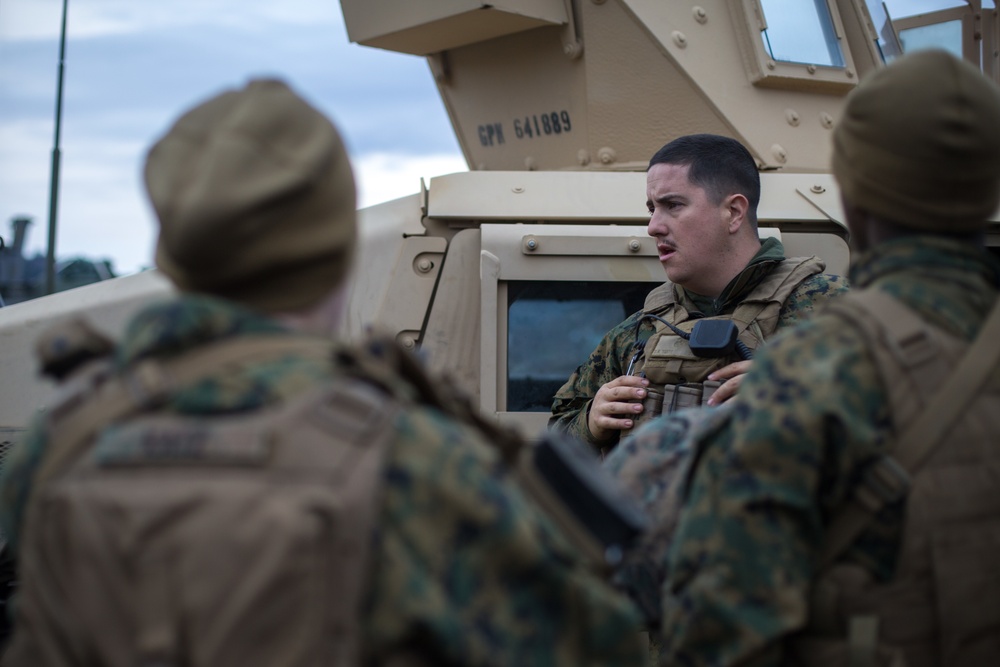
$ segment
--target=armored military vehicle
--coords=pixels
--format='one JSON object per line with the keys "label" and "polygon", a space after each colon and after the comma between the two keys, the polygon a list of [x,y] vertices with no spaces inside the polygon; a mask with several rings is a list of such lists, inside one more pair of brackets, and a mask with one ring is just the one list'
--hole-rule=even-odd
{"label": "armored military vehicle", "polygon": [[[995,81],[1000,78],[998,16],[994,0],[935,0],[885,3],[869,0],[341,0],[350,39],[363,45],[426,56],[471,171],[431,179],[418,193],[360,211],[362,241],[344,334],[356,335],[372,325],[393,334],[474,396],[484,413],[535,434],[545,427],[552,394],[609,328],[640,307],[646,292],[664,279],[652,239],[646,235],[645,168],[649,158],[663,143],[682,134],[708,132],[734,136],[747,145],[761,167],[763,195],[759,210],[760,234],[780,236],[789,255],[820,255],[832,273],[844,273],[850,257],[837,188],[828,171],[830,139],[847,95],[863,76],[905,50],[940,45],[973,62]],[[38,376],[31,348],[39,332],[56,320],[80,312],[112,336],[140,305],[170,289],[154,271],[0,309],[0,441],[15,443],[33,412],[46,407],[54,388]],[[1000,248],[1000,224],[990,230],[989,245]],[[892,17],[891,12],[926,8],[927,13]]]}

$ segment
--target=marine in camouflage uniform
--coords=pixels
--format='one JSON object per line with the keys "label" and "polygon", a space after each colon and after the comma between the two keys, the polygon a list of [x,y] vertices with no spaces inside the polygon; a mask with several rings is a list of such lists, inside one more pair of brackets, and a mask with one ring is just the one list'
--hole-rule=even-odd
{"label": "marine in camouflage uniform", "polygon": [[[907,423],[895,424],[888,387],[873,361],[872,340],[836,313],[819,314],[775,339],[758,355],[736,398],[717,409],[683,412],[640,430],[605,461],[631,488],[661,526],[644,549],[667,578],[662,588],[664,665],[711,665],[848,664],[845,652],[829,662],[818,662],[804,645],[817,621],[816,593],[819,575],[851,573],[840,585],[845,596],[835,618],[844,634],[851,595],[860,595],[910,665],[996,664],[1000,657],[1000,614],[996,610],[996,559],[968,549],[959,577],[978,582],[976,591],[934,591],[935,579],[917,579],[941,554],[904,527],[931,517],[908,516],[906,499],[887,504],[836,557],[833,570],[820,570],[832,521],[856,494],[872,465],[906,444],[895,440]],[[976,338],[1000,291],[1000,262],[983,247],[982,231],[1000,196],[1000,93],[973,68],[940,51],[909,55],[866,80],[851,97],[835,136],[834,173],[840,182],[855,246],[850,277],[855,292],[884,292],[917,314],[928,325],[967,342]],[[933,484],[949,505],[932,508],[951,528],[969,524],[977,539],[994,540],[1000,529],[1000,507],[994,493],[976,486],[976,471],[997,470],[996,433],[979,433],[980,444],[944,440],[939,448],[944,477],[913,477],[914,484]],[[992,386],[973,398],[997,409],[997,369],[992,370]],[[956,634],[944,634],[951,615],[961,618]],[[942,601],[941,592],[960,596],[956,607]],[[980,607],[969,595],[985,597]]]}
{"label": "marine in camouflage uniform", "polygon": [[[593,399],[602,386],[626,374],[636,350],[636,341],[643,347],[654,331],[652,320],[643,321],[637,332],[636,326],[646,311],[640,311],[633,314],[606,334],[585,363],[580,366],[554,396],[550,427],[564,430],[590,443],[596,448],[613,448],[619,439],[617,435],[605,440],[596,439],[588,427],[588,413]],[[763,240],[759,251],[743,271],[714,299],[702,296],[677,285],[673,286],[676,301],[689,312],[698,312],[708,317],[730,314],[777,265],[785,259],[783,245],[771,236]],[[782,306],[775,330],[781,330],[809,316],[818,305],[848,290],[847,281],[841,276],[820,273],[808,277],[795,288]]]}
{"label": "marine in camouflage uniform", "polygon": [[[641,665],[645,658],[635,606],[582,560],[552,520],[522,491],[496,448],[477,430],[432,407],[414,404],[396,413],[384,466],[361,615],[361,651],[367,664],[378,664],[399,650],[411,650],[419,660],[400,664],[522,665]],[[186,114],[149,157],[146,176],[162,223],[157,263],[182,289],[179,299],[149,307],[134,318],[114,353],[113,366],[118,373],[148,359],[167,360],[219,341],[301,335],[281,321],[282,313],[309,304],[342,282],[355,233],[353,181],[339,137],[329,122],[278,81],[253,81],[243,90],[225,93]],[[250,413],[285,402],[342,373],[336,354],[327,365],[293,352],[228,367],[175,392],[157,412],[198,418]],[[44,417],[7,461],[0,484],[0,525],[16,550],[23,538],[32,481],[50,446]],[[175,194],[157,180],[205,166],[198,154],[212,155],[213,169],[226,173],[226,159],[236,157],[242,178],[260,188],[246,192],[238,182],[193,194],[181,184]],[[275,213],[266,189],[277,181],[285,234],[294,238],[283,239],[265,225],[249,229],[252,238],[238,238],[239,221]],[[212,286],[198,270],[198,253],[207,258],[231,232],[233,247],[246,255],[216,256],[213,266],[199,265],[206,274],[216,268],[232,272]],[[278,149],[290,174],[272,162],[259,139]],[[281,266],[278,272],[257,272],[254,262]],[[308,262],[308,253],[318,253],[333,266]],[[282,194],[298,191],[301,208]],[[205,212],[190,202],[220,205]],[[313,196],[304,179],[325,191]],[[187,233],[194,249],[177,245]],[[238,210],[229,221],[227,206]],[[311,150],[320,158],[310,163]]]}
{"label": "marine in camouflage uniform", "polygon": [[[757,226],[757,208],[760,197],[760,178],[756,163],[744,145],[732,138],[709,134],[682,135],[659,149],[650,160],[647,175],[648,234],[656,240],[657,251],[668,281],[648,294],[643,309],[607,333],[587,361],[577,369],[554,396],[549,427],[574,434],[602,451],[615,447],[621,436],[642,422],[682,406],[721,403],[735,393],[750,363],[748,354],[778,329],[801,318],[816,305],[847,290],[841,277],[822,274],[825,264],[818,258],[785,258],[783,245],[773,237],[761,242]],[[707,319],[724,320],[714,326],[734,326],[738,340],[735,350],[694,353],[687,341],[694,327]]]}

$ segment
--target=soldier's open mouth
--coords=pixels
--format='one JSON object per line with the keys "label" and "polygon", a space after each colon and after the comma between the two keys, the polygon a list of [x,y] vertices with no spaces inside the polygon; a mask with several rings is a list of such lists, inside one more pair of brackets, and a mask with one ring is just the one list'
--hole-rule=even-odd
{"label": "soldier's open mouth", "polygon": [[659,260],[662,262],[667,260],[676,254],[676,248],[670,247],[671,246],[658,245],[657,250],[658,248]]}

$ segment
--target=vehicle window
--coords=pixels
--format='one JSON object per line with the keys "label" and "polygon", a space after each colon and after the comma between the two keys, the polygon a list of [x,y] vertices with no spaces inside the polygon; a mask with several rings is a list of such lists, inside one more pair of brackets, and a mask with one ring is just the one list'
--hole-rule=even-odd
{"label": "vehicle window", "polygon": [[836,67],[844,67],[844,57],[834,29],[832,18],[826,0],[760,0],[767,28],[762,32],[764,45],[773,60]]}
{"label": "vehicle window", "polygon": [[507,386],[507,412],[550,412],[553,395],[581,363],[585,361],[606,333],[629,315],[641,309],[646,294],[659,283],[631,282],[568,281],[558,282],[510,281],[508,285]]}
{"label": "vehicle window", "polygon": [[[959,58],[963,57],[963,32],[962,19],[956,16],[956,10],[970,11],[966,0],[886,0],[882,2],[867,0],[868,10],[877,25],[880,19],[876,18],[876,14],[887,15],[895,26],[903,53],[930,48],[943,48]],[[993,0],[987,0],[982,3],[983,9],[992,9]]]}
{"label": "vehicle window", "polygon": [[945,22],[901,30],[899,34],[903,49],[907,53],[922,49],[935,48],[942,48],[959,58],[963,58],[962,45],[962,23],[959,19]]}

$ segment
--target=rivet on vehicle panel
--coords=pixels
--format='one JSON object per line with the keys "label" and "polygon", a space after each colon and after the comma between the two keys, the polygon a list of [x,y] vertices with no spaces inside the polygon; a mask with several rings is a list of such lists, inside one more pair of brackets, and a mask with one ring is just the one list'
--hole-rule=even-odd
{"label": "rivet on vehicle panel", "polygon": [[629,250],[634,253],[638,252],[641,248],[641,243],[636,239],[630,239],[628,245]]}
{"label": "rivet on vehicle panel", "polygon": [[849,78],[854,78],[855,74],[852,70],[848,69],[847,71],[846,69],[846,76]]}
{"label": "rivet on vehicle panel", "polygon": [[807,70],[809,74],[815,74],[817,70],[816,66],[812,64],[808,65],[807,66]]}
{"label": "rivet on vehicle panel", "polygon": [[787,154],[784,148],[777,144],[772,145],[772,153],[777,161],[784,164],[787,160]]}
{"label": "rivet on vehicle panel", "polygon": [[674,42],[677,46],[681,48],[685,48],[687,44],[687,40],[685,35],[679,31],[673,31],[672,34],[672,38]]}
{"label": "rivet on vehicle panel", "polygon": [[820,112],[820,121],[822,126],[827,129],[832,129],[834,122],[833,117],[829,113],[825,112]]}
{"label": "rivet on vehicle panel", "polygon": [[612,148],[608,147],[603,147],[598,150],[598,158],[602,164],[610,164],[616,161],[616,153]]}
{"label": "rivet on vehicle panel", "polygon": [[776,69],[776,65],[775,61],[771,60],[768,60],[766,64],[767,68],[771,70],[772,70]]}
{"label": "rivet on vehicle panel", "polygon": [[411,335],[407,334],[402,336],[401,337],[399,343],[406,349],[412,349],[415,347],[416,343],[414,339]]}
{"label": "rivet on vehicle panel", "polygon": [[692,8],[692,13],[696,21],[701,24],[705,24],[707,21],[707,14],[704,8],[700,6],[696,6]]}
{"label": "rivet on vehicle panel", "polygon": [[816,194],[821,194],[825,192],[826,190],[824,187],[818,184],[814,184],[810,189],[810,191]]}
{"label": "rivet on vehicle panel", "polygon": [[512,188],[512,192],[516,194],[520,194],[524,192],[524,188],[521,186],[516,186]]}
{"label": "rivet on vehicle panel", "polygon": [[791,109],[786,109],[785,114],[786,119],[789,125],[794,127],[799,125],[800,121],[799,114],[795,110]]}
{"label": "rivet on vehicle panel", "polygon": [[580,165],[584,166],[590,163],[591,159],[589,152],[584,149],[580,149],[577,154],[577,160]]}
{"label": "rivet on vehicle panel", "polygon": [[424,258],[418,261],[417,270],[421,273],[426,273],[430,271],[433,267],[433,262],[426,258]]}
{"label": "rivet on vehicle panel", "polygon": [[525,242],[525,246],[529,251],[533,251],[537,249],[538,243],[536,239],[529,237]]}

